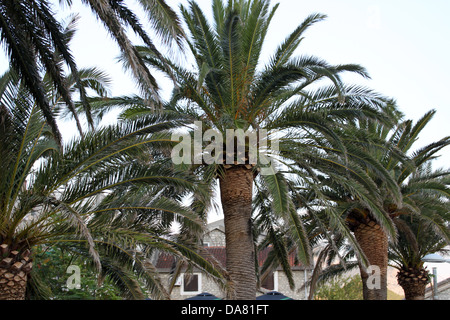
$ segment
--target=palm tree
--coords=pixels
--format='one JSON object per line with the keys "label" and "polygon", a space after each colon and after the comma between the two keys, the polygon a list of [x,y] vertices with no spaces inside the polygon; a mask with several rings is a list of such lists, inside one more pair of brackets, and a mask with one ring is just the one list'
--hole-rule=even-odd
{"label": "palm tree", "polygon": [[449,211],[449,198],[450,194],[449,183],[450,172],[446,170],[432,170],[431,163],[424,163],[410,178],[404,186],[404,194],[410,194],[409,199],[415,210],[419,211],[420,215],[408,216],[399,216],[395,221],[399,231],[398,241],[390,249],[390,260],[395,263],[394,266],[399,270],[397,275],[398,283],[404,289],[406,300],[424,300],[426,286],[429,281],[429,273],[423,266],[422,258],[429,253],[444,252],[444,247],[450,244]]}
{"label": "palm tree", "polygon": [[[348,264],[343,255],[349,258],[358,257],[365,299],[387,299],[387,283],[388,249],[389,239],[394,245],[398,236],[399,223],[398,216],[413,215],[423,220],[438,231],[443,239],[448,239],[448,229],[446,220],[435,213],[441,205],[436,202],[448,196],[448,187],[442,177],[446,176],[446,171],[429,172],[423,176],[416,170],[426,163],[432,160],[437,153],[450,143],[448,137],[427,145],[408,155],[420,133],[436,114],[433,110],[427,113],[415,124],[410,120],[402,121],[403,116],[393,105],[385,110],[391,119],[398,119],[398,124],[394,126],[374,121],[359,121],[357,125],[347,125],[344,129],[347,133],[340,133],[348,136],[342,140],[347,146],[349,159],[342,159],[341,155],[329,154],[323,159],[329,162],[334,172],[329,171],[317,181],[312,181],[305,185],[293,185],[293,198],[298,207],[305,213],[303,218],[311,229],[312,241],[320,235],[320,240],[325,242],[324,248],[319,255],[319,260],[329,257],[338,258],[342,263],[341,267],[328,265],[332,274]],[[370,266],[377,266],[380,271],[380,289],[370,289],[367,284],[369,275],[365,268]],[[335,229],[329,218],[332,212],[340,212],[354,234],[349,234],[345,228]],[[342,240],[342,236],[354,249],[344,251],[333,235]],[[319,262],[315,278],[320,277],[322,264]],[[281,262],[283,255],[279,254],[276,261]],[[427,194],[427,198],[422,198],[423,194]]]}
{"label": "palm tree", "polygon": [[[309,294],[308,299],[313,299],[318,286],[341,275],[346,272],[358,267],[358,260],[363,265],[368,266],[368,261],[354,236],[346,225],[345,217],[339,217],[346,210],[336,204],[337,194],[346,186],[374,207],[378,206],[377,197],[363,182],[368,182],[371,186],[371,177],[363,175],[364,170],[358,167],[358,163],[352,162],[351,164],[341,163],[339,157],[319,156],[329,163],[334,174],[327,176],[320,176],[316,179],[311,179],[310,183],[300,185],[293,183],[291,187],[291,196],[295,205],[300,213],[306,231],[314,259],[313,272],[309,281],[304,283],[298,290],[304,290],[305,286],[309,288]],[[265,196],[259,194],[255,202],[255,208],[258,212],[255,222],[258,231],[264,233],[265,237],[258,248],[263,249],[270,245],[272,249],[261,270],[262,276],[280,266],[286,275],[292,290],[295,288],[295,283],[288,260],[288,254],[298,249],[293,239],[286,221],[275,220],[270,203]],[[348,174],[349,168],[353,175]]]}
{"label": "palm tree", "polygon": [[[188,7],[180,6],[181,12],[190,34],[187,40],[190,53],[194,59],[194,70],[190,70],[172,62],[162,63],[151,51],[144,47],[138,48],[144,61],[150,66],[175,77],[176,83],[172,98],[166,108],[188,116],[192,121],[200,121],[202,134],[209,129],[215,130],[216,141],[222,141],[224,153],[210,154],[220,160],[213,162],[195,162],[193,170],[202,176],[202,180],[212,185],[218,181],[225,223],[227,254],[227,270],[236,287],[232,299],[254,299],[256,291],[255,254],[253,238],[252,206],[253,190],[267,190],[273,211],[279,218],[289,221],[290,231],[297,244],[299,259],[310,264],[310,250],[302,223],[289,195],[288,188],[289,173],[303,180],[314,175],[315,163],[314,159],[324,147],[317,145],[313,137],[322,137],[335,152],[344,152],[342,143],[332,127],[344,125],[350,119],[378,116],[387,99],[363,87],[344,85],[339,77],[345,72],[352,72],[368,77],[364,69],[357,65],[331,65],[319,58],[310,56],[293,57],[307,29],[326,17],[320,14],[309,15],[280,45],[267,65],[261,65],[261,52],[269,26],[278,6],[271,7],[268,0],[242,1],[230,1],[225,6],[221,0],[214,0],[212,6],[215,24],[210,24],[198,4],[190,0]],[[233,138],[226,140],[227,129],[256,133],[260,140],[254,146],[247,136],[242,151],[233,146]],[[263,132],[267,132],[267,141],[279,140],[279,151],[274,142],[265,156],[259,156],[256,162],[251,162],[251,148],[263,143]],[[145,114],[149,109],[140,107],[136,97],[123,97],[115,102],[121,104],[132,103],[132,107],[124,114]],[[332,83],[316,90],[312,87],[323,79]],[[274,170],[269,174],[258,174],[263,170]],[[194,154],[197,161],[201,154]],[[324,161],[320,169],[325,170]],[[267,167],[268,162],[275,165]]]}
{"label": "palm tree", "polygon": [[[446,252],[445,248],[450,243],[449,214],[449,170],[432,170],[431,164],[433,158],[426,156],[426,162],[415,169],[406,166],[402,169],[413,170],[401,187],[401,192],[403,196],[403,208],[390,217],[396,228],[398,236],[390,242],[388,259],[390,265],[398,269],[398,283],[404,288],[406,300],[424,300],[425,288],[429,280],[429,273],[424,267],[423,257],[429,253],[440,252]],[[326,218],[327,214],[324,209],[312,214],[315,197],[308,191],[304,193],[312,198],[308,200],[306,195],[302,197],[302,209],[307,208],[307,215],[303,217],[311,243],[311,246],[315,248],[316,256],[314,272],[308,284],[310,288],[310,299],[312,299],[317,285],[359,266],[363,265],[355,246],[344,234],[333,229]],[[283,264],[283,254],[278,253],[273,255],[271,265]],[[331,199],[337,199],[339,188],[331,189],[330,184],[325,184]],[[420,160],[415,163],[422,163],[424,153],[418,151],[414,160]],[[283,234],[288,249],[290,240]],[[273,246],[280,252],[286,251],[286,248],[278,249],[280,246]],[[340,210],[345,211],[345,205],[341,204]],[[281,243],[275,239],[274,243]],[[366,248],[363,243],[362,248]]]}
{"label": "palm tree", "polygon": [[[191,175],[173,170],[172,165],[157,158],[140,157],[142,150],[151,148],[155,154],[161,154],[161,149],[169,148],[172,144],[168,131],[184,123],[178,116],[168,115],[151,116],[87,132],[83,138],[75,138],[60,149],[34,100],[14,73],[8,73],[0,78],[0,149],[2,160],[0,176],[0,299],[24,299],[29,275],[33,268],[33,249],[37,246],[59,246],[90,258],[97,270],[111,277],[131,298],[143,297],[136,285],[136,274],[146,284],[146,288],[157,297],[168,297],[149,259],[155,250],[164,250],[189,261],[219,278],[220,274],[195,249],[188,241],[177,240],[169,237],[167,223],[176,218],[185,228],[197,233],[201,231],[202,222],[194,212],[180,203],[172,194],[184,195],[188,192],[201,193],[201,186]],[[56,103],[60,100],[51,97]]]}
{"label": "palm tree", "polygon": [[[378,267],[381,275],[381,288],[369,289],[367,282],[370,275],[364,265],[359,265],[363,282],[364,298],[370,300],[387,299],[387,275],[389,239],[395,243],[397,236],[396,217],[406,214],[415,214],[428,221],[445,234],[443,221],[427,217],[414,200],[415,193],[425,192],[438,192],[447,193],[446,187],[433,181],[419,181],[415,184],[413,178],[417,168],[434,158],[437,153],[450,143],[450,138],[446,137],[438,141],[425,146],[412,153],[408,154],[423,129],[431,120],[436,111],[431,111],[425,114],[415,125],[411,120],[401,122],[393,128],[379,123],[369,121],[364,125],[361,121],[359,130],[347,126],[349,140],[357,143],[366,150],[366,154],[377,160],[380,166],[367,168],[372,181],[376,183],[375,187],[378,191],[381,202],[376,206],[369,207],[367,202],[344,187],[334,184],[328,184],[330,190],[334,190],[329,193],[330,199],[334,199],[346,218],[347,222],[370,265]],[[392,176],[392,180],[378,180],[380,170],[386,171]],[[388,181],[394,181],[395,185],[388,185]]]}
{"label": "palm tree", "polygon": [[[76,63],[68,44],[69,38],[60,23],[56,20],[53,7],[48,0],[12,0],[0,2],[0,38],[7,52],[12,66],[19,75],[38,104],[58,141],[62,142],[54,115],[51,111],[51,104],[47,99],[42,77],[43,73],[48,73],[62,98],[76,118],[75,108],[67,87],[63,67],[63,63],[67,64],[71,72],[77,81],[77,85],[89,119],[89,105],[84,98],[86,94],[81,83]],[[125,31],[125,27],[130,27],[156,55],[160,55],[152,41],[141,25],[135,14],[121,1],[81,0],[87,4],[117,42],[129,62],[135,76],[144,91],[148,91],[157,96],[158,87],[154,78],[147,69],[132,45]],[[163,0],[152,1],[140,0],[138,2],[144,11],[148,12],[152,26],[167,44],[173,40],[180,45],[183,34],[177,16]],[[71,0],[61,1],[71,6]],[[81,132],[81,124],[77,121],[79,131]]]}
{"label": "palm tree", "polygon": [[438,233],[434,232],[433,227],[415,219],[412,222],[410,218],[400,219],[403,224],[407,224],[404,230],[399,231],[399,241],[390,251],[390,260],[398,271],[397,276],[398,284],[403,288],[406,300],[423,300],[425,297],[425,290],[427,285],[430,281],[430,274],[424,267],[424,263],[421,259],[428,254],[438,252],[445,252],[444,248],[448,243],[443,240]]}

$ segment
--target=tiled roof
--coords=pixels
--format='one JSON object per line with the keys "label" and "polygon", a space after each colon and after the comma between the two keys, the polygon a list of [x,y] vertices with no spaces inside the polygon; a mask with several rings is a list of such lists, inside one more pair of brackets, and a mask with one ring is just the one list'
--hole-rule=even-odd
{"label": "tiled roof", "polygon": [[[163,253],[159,255],[156,264],[156,268],[161,272],[168,272],[175,267],[175,259],[173,255],[167,253]],[[224,268],[226,265],[226,248],[221,246],[222,247],[205,247],[209,254],[211,254]],[[262,266],[267,258],[269,253],[273,249],[269,247],[259,252],[258,257],[258,261],[260,266]],[[308,267],[306,267],[300,263],[296,264],[295,261],[295,254],[294,252],[289,255],[289,262],[290,266],[294,269],[311,269]]]}

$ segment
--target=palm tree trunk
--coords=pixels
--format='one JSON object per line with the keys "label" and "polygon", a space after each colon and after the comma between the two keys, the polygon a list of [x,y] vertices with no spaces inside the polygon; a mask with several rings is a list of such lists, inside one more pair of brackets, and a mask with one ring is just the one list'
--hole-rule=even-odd
{"label": "palm tree trunk", "polygon": [[27,281],[27,276],[25,272],[21,272],[14,274],[8,270],[2,269],[0,271],[0,300],[24,300],[25,296]]}
{"label": "palm tree trunk", "polygon": [[428,274],[427,270],[423,269],[418,270],[411,268],[404,268],[397,273],[397,278],[399,285],[403,288],[405,295],[405,300],[424,300],[425,296],[425,290],[427,285],[429,281]]}
{"label": "palm tree trunk", "polygon": [[232,300],[254,300],[256,296],[255,254],[252,231],[252,223],[251,219],[252,207],[253,171],[241,166],[235,166],[225,172],[224,176],[220,180],[221,199],[224,215],[224,219],[226,242],[226,267],[231,279],[234,290],[229,296]]}
{"label": "palm tree trunk", "polygon": [[29,257],[30,251],[26,250],[20,253],[14,250],[10,251],[9,252],[7,244],[2,244],[0,248],[2,260],[0,260],[0,300],[24,300],[25,296],[28,276],[32,268],[32,263]]}
{"label": "palm tree trunk", "polygon": [[[379,268],[373,268],[370,273],[365,267],[360,264],[360,271],[363,284],[363,296],[364,300],[387,300],[387,278],[388,256],[388,237],[379,225],[374,221],[370,221],[367,223],[360,223],[354,230],[355,237],[368,260],[370,266]],[[379,270],[379,274],[374,273]]]}

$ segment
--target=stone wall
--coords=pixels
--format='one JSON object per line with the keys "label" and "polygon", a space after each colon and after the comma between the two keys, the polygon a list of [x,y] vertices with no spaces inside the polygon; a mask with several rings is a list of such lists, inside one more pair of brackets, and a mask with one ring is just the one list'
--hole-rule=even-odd
{"label": "stone wall", "polygon": [[[207,292],[216,296],[223,299],[224,295],[223,292],[215,282],[203,274],[202,273],[200,277],[201,285],[200,292]],[[188,298],[197,295],[193,294],[183,293],[182,290],[181,285],[174,286],[171,296],[171,300],[184,300]],[[160,275],[164,285],[167,287],[170,281],[170,275],[166,273]]]}
{"label": "stone wall", "polygon": [[307,300],[309,292],[309,287],[307,287],[305,293],[305,288],[301,288],[305,282],[305,276],[307,280],[312,275],[312,271],[308,270],[299,270],[293,272],[295,286],[297,287],[292,290],[290,289],[289,284],[287,277],[285,273],[281,271],[276,272],[278,280],[278,286],[277,291],[283,294],[296,300]]}
{"label": "stone wall", "polygon": [[[304,270],[297,270],[293,272],[294,274],[294,279],[296,286],[293,291],[290,288],[286,275],[282,271],[278,271],[275,273],[276,277],[276,291],[280,292],[283,294],[296,300],[304,300],[306,295],[307,299],[308,291],[303,288],[301,288],[305,281],[305,277],[310,277],[312,272],[309,270],[306,271],[306,275]],[[224,298],[225,294],[217,284],[213,280],[202,274],[201,276],[201,287],[199,292],[208,292],[220,298]],[[175,286],[172,292],[171,300],[183,300],[192,296],[197,295],[195,294],[183,293],[181,285],[179,286]],[[169,282],[169,274],[165,273],[160,274],[160,275],[165,286],[168,286]],[[264,292],[258,292],[256,296],[262,295]]]}
{"label": "stone wall", "polygon": [[212,247],[216,246],[217,247],[221,246],[225,246],[225,234],[221,231],[218,229],[214,229],[204,235],[203,239],[203,243],[208,244],[208,246]]}

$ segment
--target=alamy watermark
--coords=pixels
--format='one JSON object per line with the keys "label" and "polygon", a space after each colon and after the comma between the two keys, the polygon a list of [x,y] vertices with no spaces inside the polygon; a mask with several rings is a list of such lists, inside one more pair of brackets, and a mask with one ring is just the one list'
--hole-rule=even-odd
{"label": "alamy watermark", "polygon": [[375,265],[370,265],[367,269],[366,271],[369,275],[366,281],[366,285],[369,290],[377,290],[381,289],[381,270],[379,266]]}
{"label": "alamy watermark", "polygon": [[261,175],[272,175],[276,173],[276,167],[273,162],[274,159],[269,154],[273,155],[279,153],[279,141],[277,138],[269,137],[267,130],[263,129],[256,131],[250,129],[245,132],[241,129],[227,129],[224,137],[222,133],[216,130],[210,129],[203,131],[202,122],[196,120],[193,135],[186,133],[172,133],[172,141],[180,141],[173,149],[171,155],[173,163],[178,165],[183,164],[196,165],[207,164],[230,165],[244,165],[259,166]]}
{"label": "alamy watermark", "polygon": [[79,266],[75,265],[71,265],[67,268],[66,273],[71,274],[67,280],[66,285],[68,289],[80,289],[81,287],[81,271]]}

